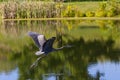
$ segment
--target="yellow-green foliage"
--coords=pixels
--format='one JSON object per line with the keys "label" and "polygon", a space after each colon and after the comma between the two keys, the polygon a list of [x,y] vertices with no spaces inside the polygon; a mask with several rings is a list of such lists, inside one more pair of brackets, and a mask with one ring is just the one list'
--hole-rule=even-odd
{"label": "yellow-green foliage", "polygon": [[64,11],[62,12],[62,16],[65,17],[75,17],[76,9],[76,7],[68,5]]}
{"label": "yellow-green foliage", "polygon": [[86,17],[94,17],[94,12],[88,11],[86,13]]}
{"label": "yellow-green foliage", "polygon": [[112,17],[116,15],[116,9],[113,7],[111,7],[107,12],[107,17]]}
{"label": "yellow-green foliage", "polygon": [[[13,2],[15,1],[11,2],[11,1],[3,4],[2,2],[0,5],[0,18],[2,18],[3,17],[8,19],[9,18],[54,18],[59,17],[57,18],[64,17],[107,17],[105,16],[110,17],[112,17],[118,15],[119,15],[120,11],[120,4],[116,2],[112,3],[114,2],[104,2],[100,4],[98,9],[89,9],[89,6],[88,8],[87,6],[88,9],[84,10],[84,6],[76,5],[80,3],[78,3],[72,4],[74,3],[69,4],[60,2],[59,3],[51,2],[40,2],[42,1],[34,2],[36,1],[29,2],[25,1],[21,2]],[[82,4],[81,2],[80,4]],[[88,3],[87,5],[89,5]],[[95,12],[92,12],[93,11]]]}
{"label": "yellow-green foliage", "polygon": [[98,17],[105,17],[106,15],[106,11],[102,10],[99,10],[95,12],[95,16]]}
{"label": "yellow-green foliage", "polygon": [[114,15],[113,11],[109,10],[111,11],[108,11],[106,16],[109,17],[113,17]]}
{"label": "yellow-green foliage", "polygon": [[95,16],[98,17],[105,17],[106,15],[106,3],[102,3],[102,5],[101,3],[99,9],[95,12]]}
{"label": "yellow-green foliage", "polygon": [[75,15],[75,17],[85,17],[85,15],[82,11],[78,10],[77,11]]}

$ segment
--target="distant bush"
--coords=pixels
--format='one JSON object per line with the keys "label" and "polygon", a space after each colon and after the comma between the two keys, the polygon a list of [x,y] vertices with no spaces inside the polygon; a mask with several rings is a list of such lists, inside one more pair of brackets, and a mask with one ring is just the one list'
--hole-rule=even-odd
{"label": "distant bush", "polygon": [[109,9],[108,10],[109,14],[108,12],[109,16],[111,13],[111,17],[112,16],[120,15],[120,1],[118,0],[112,0],[108,2]]}
{"label": "distant bush", "polygon": [[95,13],[95,17],[105,17],[106,15],[106,11],[102,10],[97,11]]}
{"label": "distant bush", "polygon": [[75,17],[76,11],[76,7],[68,5],[65,9],[66,10],[62,11],[62,16],[65,17]]}
{"label": "distant bush", "polygon": [[106,15],[107,17],[111,17],[115,16],[115,10],[111,8],[111,9],[108,10]]}
{"label": "distant bush", "polygon": [[78,10],[77,6],[72,6],[69,5],[65,6],[64,12],[63,10],[62,12],[62,16],[65,17],[85,17],[85,13],[83,13],[79,8]]}
{"label": "distant bush", "polygon": [[98,17],[105,17],[106,15],[106,3],[102,3],[102,5],[101,3],[99,9],[95,12],[95,16]]}
{"label": "distant bush", "polygon": [[108,1],[107,3],[104,3],[100,4],[100,5],[99,9],[95,12],[95,16],[100,17],[105,17],[105,16],[109,17],[118,16],[120,13],[120,3],[116,0],[117,1],[114,0],[110,0],[112,1]]}
{"label": "distant bush", "polygon": [[85,17],[85,13],[81,12],[83,11],[78,10],[76,13],[75,17]]}
{"label": "distant bush", "polygon": [[91,11],[87,11],[86,13],[86,17],[94,17],[95,13]]}

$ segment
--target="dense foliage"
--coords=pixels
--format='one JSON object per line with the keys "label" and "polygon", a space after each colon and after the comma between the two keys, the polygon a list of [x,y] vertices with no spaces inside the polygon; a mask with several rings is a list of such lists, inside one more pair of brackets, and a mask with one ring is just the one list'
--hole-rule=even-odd
{"label": "dense foliage", "polygon": [[70,2],[79,1],[108,1],[106,0],[65,0],[66,2]]}
{"label": "dense foliage", "polygon": [[68,3],[56,2],[58,3],[54,2],[42,2],[38,1],[37,3],[37,1],[31,2],[26,1],[22,2],[9,2],[1,4],[0,5],[0,18],[4,18],[11,19],[16,18],[14,19],[19,18],[53,18],[74,17],[111,17],[120,16],[120,3],[117,1],[111,0],[113,1],[102,2],[96,6],[100,6],[95,10],[92,10],[89,6],[87,11],[83,11],[82,7],[78,6],[82,4],[77,3],[67,4]]}
{"label": "dense foliage", "polygon": [[[108,1],[106,0],[13,0],[16,1],[61,1],[68,2],[81,1]],[[0,0],[0,2],[9,1],[13,1],[11,0]]]}

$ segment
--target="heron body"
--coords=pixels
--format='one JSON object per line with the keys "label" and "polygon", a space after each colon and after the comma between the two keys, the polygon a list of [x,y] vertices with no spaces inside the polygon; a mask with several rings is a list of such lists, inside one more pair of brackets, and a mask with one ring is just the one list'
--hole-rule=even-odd
{"label": "heron body", "polygon": [[47,54],[53,51],[55,51],[54,47],[53,49],[53,44],[55,40],[55,37],[53,37],[47,40],[46,39],[44,35],[36,33],[37,32],[29,32],[28,35],[32,38],[39,49],[40,50],[35,53],[37,55]]}
{"label": "heron body", "polygon": [[32,64],[30,68],[34,67],[35,65],[36,67],[37,62],[44,57],[49,53],[53,51],[55,51],[63,49],[64,47],[68,47],[68,48],[73,46],[68,45],[64,46],[63,46],[59,48],[54,49],[53,46],[54,40],[55,42],[56,37],[53,37],[47,40],[46,39],[44,35],[36,33],[37,32],[29,32],[28,35],[32,38],[39,49],[40,50],[35,53],[37,56],[44,54],[46,55],[38,57],[36,61]]}

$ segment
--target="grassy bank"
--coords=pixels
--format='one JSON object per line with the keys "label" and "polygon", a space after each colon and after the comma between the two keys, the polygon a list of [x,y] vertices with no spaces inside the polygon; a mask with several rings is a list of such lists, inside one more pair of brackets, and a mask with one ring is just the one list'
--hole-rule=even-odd
{"label": "grassy bank", "polygon": [[78,7],[76,8],[78,8],[82,11],[84,12],[89,11],[96,11],[98,9],[100,4],[105,3],[107,2],[103,2],[101,1],[99,2],[73,2],[65,3],[63,4],[73,6],[74,5]]}

